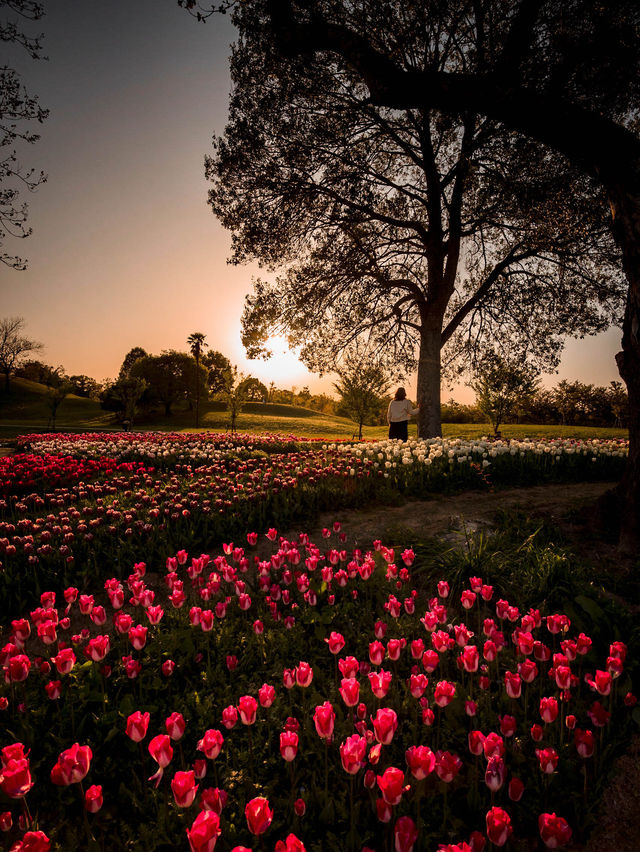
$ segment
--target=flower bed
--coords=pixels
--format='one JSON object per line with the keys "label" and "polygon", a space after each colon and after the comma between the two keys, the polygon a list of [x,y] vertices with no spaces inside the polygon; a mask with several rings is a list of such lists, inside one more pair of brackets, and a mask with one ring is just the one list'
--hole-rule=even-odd
{"label": "flower bed", "polygon": [[[153,587],[147,571],[159,566],[138,562],[125,581],[113,576],[90,596],[70,587],[62,594],[44,593],[39,608],[11,622],[12,638],[0,652],[5,678],[0,693],[3,721],[0,826],[20,849],[74,848],[211,850],[215,846],[239,850],[264,842],[280,850],[361,849],[434,850],[439,843],[450,852],[528,842],[533,836],[552,849],[582,834],[612,751],[627,738],[633,704],[625,644],[618,639],[589,633],[562,613],[518,609],[478,576],[457,587],[444,578],[432,589],[420,592],[412,580],[413,550],[395,551],[375,541],[371,551],[346,553],[336,523],[333,536],[316,546],[303,534],[289,542],[270,529],[271,557],[254,557],[255,533],[248,534],[245,547],[227,544],[220,555],[191,557],[183,550],[167,560],[164,574]],[[20,840],[29,827],[35,846]]]}
{"label": "flower bed", "polygon": [[[272,436],[173,435],[143,434],[26,436],[22,441],[41,453],[69,451],[67,456],[27,454],[6,458],[0,470],[0,590],[5,606],[16,609],[30,606],[45,587],[60,592],[65,585],[89,587],[104,578],[105,565],[120,578],[128,566],[141,558],[156,559],[181,546],[208,549],[248,528],[263,530],[272,523],[284,526],[328,508],[349,507],[402,494],[419,496],[435,492],[556,480],[619,477],[626,457],[626,444],[619,442],[532,441],[502,442],[431,439],[427,441],[320,444],[305,442],[285,453],[276,450],[294,439]],[[183,464],[182,456],[209,462]]]}

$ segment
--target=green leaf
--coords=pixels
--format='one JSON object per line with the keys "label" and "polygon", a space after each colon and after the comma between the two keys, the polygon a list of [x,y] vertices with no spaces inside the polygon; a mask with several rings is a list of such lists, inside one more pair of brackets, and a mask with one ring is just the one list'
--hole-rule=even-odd
{"label": "green leaf", "polygon": [[593,599],[579,594],[575,599],[575,603],[579,605],[594,621],[598,621],[604,617],[605,613],[598,603]]}

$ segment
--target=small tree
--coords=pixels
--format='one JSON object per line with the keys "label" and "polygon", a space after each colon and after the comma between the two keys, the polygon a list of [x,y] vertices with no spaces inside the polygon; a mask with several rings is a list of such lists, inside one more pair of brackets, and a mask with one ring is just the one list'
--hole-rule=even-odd
{"label": "small tree", "polygon": [[68,378],[61,367],[59,367],[52,371],[48,379],[47,384],[48,390],[45,398],[50,415],[48,425],[54,433],[56,430],[56,425],[57,411],[64,400],[72,391],[72,386]]}
{"label": "small tree", "polygon": [[5,392],[8,393],[10,388],[10,373],[23,362],[28,354],[43,349],[42,344],[26,337],[22,334],[26,321],[21,317],[8,317],[0,320],[0,369],[5,375]]}
{"label": "small tree", "polygon": [[107,384],[101,395],[101,407],[106,410],[115,412],[117,420],[123,424],[128,424],[127,429],[132,425],[138,412],[138,405],[148,387],[147,382],[143,379],[132,377],[122,377],[114,382]]}
{"label": "small tree", "polygon": [[68,378],[71,385],[71,393],[83,397],[94,399],[98,399],[100,394],[101,388],[100,384],[93,378],[82,374],[78,375],[73,375]]}
{"label": "small tree", "polygon": [[481,412],[489,419],[494,430],[494,435],[498,435],[500,425],[512,414],[516,407],[521,406],[536,392],[538,371],[531,365],[521,361],[512,361],[491,351],[483,357],[478,368],[475,379],[468,384],[476,392],[476,403]]}
{"label": "small tree", "polygon": [[340,367],[335,369],[340,379],[332,385],[340,395],[341,401],[338,412],[342,409],[346,412],[348,416],[358,424],[358,439],[362,440],[362,427],[379,413],[384,397],[390,386],[390,382],[386,374],[385,367],[378,362],[370,361],[366,354],[357,353],[353,351],[347,354]]}
{"label": "small tree", "polygon": [[190,347],[190,351],[194,358],[196,363],[196,402],[195,427],[199,428],[199,421],[200,381],[200,367],[203,351],[208,345],[205,341],[205,335],[200,332],[195,332],[188,336],[187,341]]}
{"label": "small tree", "polygon": [[248,401],[254,401],[266,403],[269,394],[267,387],[257,378],[249,376],[243,380],[238,387],[241,397]]}
{"label": "small tree", "polygon": [[230,431],[234,434],[237,430],[237,418],[243,407],[245,400],[244,391],[247,380],[251,377],[246,377],[241,373],[237,373],[237,369],[234,365],[233,370],[233,380],[231,384],[223,394],[227,404],[227,411],[230,416]]}

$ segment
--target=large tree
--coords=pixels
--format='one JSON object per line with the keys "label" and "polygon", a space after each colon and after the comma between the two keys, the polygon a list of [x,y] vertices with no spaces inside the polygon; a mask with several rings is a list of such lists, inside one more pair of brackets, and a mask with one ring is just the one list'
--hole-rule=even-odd
{"label": "large tree", "polygon": [[[284,270],[273,282],[258,281],[243,316],[243,337],[249,356],[261,355],[272,332],[285,331],[293,342],[302,342],[301,358],[313,369],[329,371],[352,342],[366,338],[370,352],[390,357],[406,369],[418,368],[419,433],[424,437],[440,434],[441,352],[445,346],[448,365],[464,363],[493,338],[516,338],[522,348],[552,367],[557,363],[562,336],[599,330],[620,314],[620,285],[603,214],[603,200],[589,183],[533,143],[520,143],[496,124],[470,111],[449,121],[431,109],[382,109],[367,101],[365,87],[349,67],[329,56],[312,64],[280,56],[258,4],[244,5],[234,15],[242,35],[232,57],[233,92],[229,124],[206,168],[214,186],[209,196],[214,212],[234,234],[234,261],[256,259],[269,268]],[[455,38],[442,44],[424,6],[419,23],[409,31],[404,13],[390,26],[389,46],[402,37],[396,60],[404,70],[442,69],[461,59]],[[477,48],[477,39],[462,20],[459,34]],[[581,306],[566,310],[568,294],[579,290]]]}
{"label": "large tree", "polygon": [[[637,553],[640,548],[640,139],[637,132],[638,103],[640,95],[640,7],[636,0],[616,0],[610,4],[595,0],[521,0],[507,4],[494,0],[453,0],[428,5],[431,16],[440,22],[441,39],[446,41],[455,21],[465,17],[478,39],[476,48],[470,47],[468,54],[473,61],[454,63],[443,69],[404,69],[398,59],[401,41],[394,48],[384,40],[399,9],[395,0],[375,0],[376,15],[388,18],[387,27],[371,26],[372,0],[354,4],[333,0],[258,0],[252,5],[266,13],[271,38],[283,54],[314,62],[328,53],[345,61],[363,83],[367,102],[395,109],[423,108],[454,116],[470,111],[484,115],[564,156],[569,164],[597,181],[605,192],[611,209],[611,230],[621,251],[628,288],[623,323],[622,348],[616,358],[620,374],[628,388],[630,448],[628,465],[620,491],[625,500],[620,545],[625,551]],[[409,18],[421,4],[402,4]],[[183,0],[183,6],[196,7],[194,0]]]}
{"label": "large tree", "polygon": [[[25,169],[20,161],[17,146],[21,143],[35,143],[39,137],[33,130],[34,124],[42,123],[49,112],[40,106],[37,97],[29,94],[23,85],[18,71],[4,63],[0,68],[0,147],[3,152],[0,156],[0,261],[15,269],[26,270],[26,262],[23,258],[9,254],[1,250],[7,236],[22,238],[27,237],[32,231],[27,225],[28,208],[26,203],[20,201],[20,191],[26,189],[32,191],[46,179],[45,174],[34,169]],[[26,31],[24,25],[39,20],[44,13],[44,4],[32,0],[0,0],[0,43],[19,45],[33,59],[42,58],[42,34],[33,35]]]}

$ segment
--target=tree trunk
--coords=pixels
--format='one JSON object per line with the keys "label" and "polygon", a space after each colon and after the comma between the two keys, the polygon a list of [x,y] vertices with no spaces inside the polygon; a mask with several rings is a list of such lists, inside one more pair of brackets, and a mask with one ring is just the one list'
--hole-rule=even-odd
{"label": "tree trunk", "polygon": [[621,523],[619,546],[624,553],[634,556],[640,555],[640,163],[638,163],[634,174],[629,174],[624,184],[607,188],[612,211],[614,234],[623,254],[623,264],[628,283],[627,297],[623,326],[622,351],[616,355],[618,370],[627,387],[629,402],[629,458],[619,490],[624,502]]}
{"label": "tree trunk", "polygon": [[417,384],[417,402],[420,408],[418,416],[418,436],[422,438],[437,437],[442,436],[440,387],[441,375],[441,342],[442,318],[438,318],[422,325],[420,339]]}
{"label": "tree trunk", "polygon": [[5,385],[4,390],[8,395],[10,388],[10,371],[11,370],[8,369],[4,370],[5,378]]}

